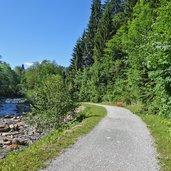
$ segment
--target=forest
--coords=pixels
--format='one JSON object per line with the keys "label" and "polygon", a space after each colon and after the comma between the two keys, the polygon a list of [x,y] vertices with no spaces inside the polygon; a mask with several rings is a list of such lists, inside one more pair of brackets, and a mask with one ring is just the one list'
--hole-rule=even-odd
{"label": "forest", "polygon": [[141,104],[142,110],[154,114],[163,115],[167,117],[171,117],[171,28],[171,2],[168,0],[108,0],[102,4],[100,0],[92,0],[91,13],[89,22],[82,35],[76,42],[71,59],[70,66],[65,68],[56,64],[56,62],[45,60],[40,63],[36,62],[26,70],[23,65],[12,69],[7,63],[3,62],[3,57],[0,58],[0,98],[15,97],[25,97],[31,105],[32,111],[32,115],[37,117],[40,124],[55,127],[60,127],[66,114],[76,108],[79,102],[111,102],[122,101],[127,104]]}

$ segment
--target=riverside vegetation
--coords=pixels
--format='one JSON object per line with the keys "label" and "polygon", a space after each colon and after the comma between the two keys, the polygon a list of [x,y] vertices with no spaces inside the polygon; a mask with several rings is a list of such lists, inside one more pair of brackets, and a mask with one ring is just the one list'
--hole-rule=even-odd
{"label": "riverside vegetation", "polygon": [[[40,63],[36,63],[28,69],[24,69],[24,66],[16,67],[13,71],[6,62],[1,62],[0,67],[0,97],[19,96],[27,98],[32,110],[29,114],[31,124],[35,124],[41,129],[60,130],[65,124],[65,118],[73,113],[79,102],[85,101],[98,102],[106,101],[112,103],[118,101],[122,101],[129,106],[133,106],[134,111],[138,107],[142,113],[149,115],[141,115],[150,127],[158,145],[158,149],[161,156],[161,161],[165,170],[171,170],[171,153],[170,148],[164,148],[170,146],[170,129],[171,105],[171,28],[170,22],[171,18],[171,4],[170,0],[109,0],[102,4],[100,0],[92,0],[91,13],[89,22],[81,37],[76,42],[73,52],[70,66],[66,68],[59,66],[54,62],[45,60]],[[165,150],[162,150],[162,145]]]}
{"label": "riverside vegetation", "polygon": [[17,171],[23,171],[28,170],[35,171],[45,166],[45,161],[52,159],[56,156],[60,154],[61,151],[71,145],[76,141],[78,137],[87,133],[105,116],[107,112],[106,111],[103,107],[100,107],[89,105],[84,104],[85,109],[77,115],[77,117],[73,120],[64,125],[63,126],[62,128],[57,131],[53,131],[42,138],[41,140],[25,149],[24,151],[12,153],[11,154],[7,156],[6,160],[4,160],[0,161],[0,170],[5,171],[10,171],[8,170]]}

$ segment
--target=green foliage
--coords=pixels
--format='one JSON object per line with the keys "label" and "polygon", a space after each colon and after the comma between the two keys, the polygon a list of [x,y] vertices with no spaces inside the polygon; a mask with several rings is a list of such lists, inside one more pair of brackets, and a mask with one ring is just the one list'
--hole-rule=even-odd
{"label": "green foliage", "polygon": [[21,90],[24,95],[30,100],[32,100],[31,98],[34,91],[36,87],[40,87],[46,78],[50,76],[50,75],[57,74],[61,75],[64,79],[66,76],[64,75],[66,75],[64,67],[58,66],[55,62],[47,61],[49,60],[45,60],[40,63],[39,62],[35,63],[25,71],[22,79],[21,86]]}
{"label": "green foliage", "polygon": [[36,86],[34,90],[31,98],[33,103],[32,111],[32,115],[35,116],[34,119],[39,125],[37,125],[46,128],[51,128],[55,127],[57,128],[61,126],[64,122],[64,120],[69,112],[73,111],[74,110],[76,106],[74,102],[72,100],[68,90],[67,89],[61,76],[57,75],[50,75],[42,82],[41,86]]}
{"label": "green foliage", "polygon": [[[140,0],[123,1],[117,0],[108,0],[101,8],[102,11],[100,19],[95,28],[96,32],[92,40],[94,43],[94,48],[93,55],[94,63],[87,68],[85,67],[80,71],[75,73],[73,87],[77,87],[75,93],[77,94],[80,101],[91,101],[95,102],[104,101],[124,101],[128,104],[143,103],[146,110],[153,111],[151,112],[163,114],[166,116],[171,116],[171,64],[170,37],[171,33],[170,28],[170,19],[171,3],[167,0],[162,1],[156,0],[155,1],[149,0],[148,1]],[[85,50],[83,56],[87,56]]]}
{"label": "green foliage", "polygon": [[103,58],[103,52],[107,41],[111,38],[112,24],[112,18],[110,9],[110,5],[108,4],[105,9],[104,13],[99,23],[96,35],[94,41],[94,52],[93,57],[95,62],[101,62],[103,61],[102,56]]}
{"label": "green foliage", "polygon": [[31,123],[36,125],[41,129],[47,129],[58,128],[63,125],[64,121],[68,114],[70,112],[74,111],[76,107],[75,98],[74,96],[71,96],[73,90],[76,90],[72,87],[72,83],[68,84],[68,80],[67,75],[68,71],[64,67],[58,66],[55,62],[51,62],[47,60],[45,60],[40,63],[36,63],[25,71],[23,76],[22,83],[22,92],[27,98],[31,104],[32,108],[29,118]]}
{"label": "green foliage", "polygon": [[158,11],[158,15],[155,22],[154,22],[152,27],[152,31],[149,35],[149,43],[146,45],[147,51],[148,67],[150,70],[149,74],[150,78],[154,80],[155,86],[153,87],[155,96],[153,102],[154,109],[160,110],[160,114],[163,114],[167,116],[171,117],[171,106],[170,108],[171,100],[171,49],[170,51],[171,43],[170,38],[171,32],[170,27],[171,25],[169,21],[170,21],[171,17],[170,13],[171,7],[171,2],[167,1],[163,1]]}
{"label": "green foliage", "polygon": [[76,43],[75,48],[74,46],[72,57],[70,66],[70,70],[74,71],[75,72],[76,72],[83,69],[85,66],[85,61],[86,59],[84,58],[85,42],[85,33],[86,35],[85,31],[82,36],[82,38],[79,38]]}
{"label": "green foliage", "polygon": [[98,25],[100,21],[102,15],[102,11],[101,0],[94,0],[92,1],[91,14],[87,30],[85,40],[85,49],[84,54],[85,62],[85,66],[91,66],[94,62],[93,55],[94,45],[95,47],[94,42],[94,41],[98,27]]}
{"label": "green foliage", "polygon": [[20,83],[20,77],[14,70],[13,71],[9,65],[3,62],[1,62],[0,65],[0,98],[11,97],[17,96],[19,95],[19,91],[18,86]]}
{"label": "green foliage", "polygon": [[51,62],[47,60],[42,61],[41,63],[37,62],[29,68],[26,71],[24,75],[23,85],[26,90],[34,89],[35,87],[40,85],[46,77],[47,78],[49,75],[54,74],[58,74],[62,75],[63,69],[63,67],[58,66],[55,62]]}

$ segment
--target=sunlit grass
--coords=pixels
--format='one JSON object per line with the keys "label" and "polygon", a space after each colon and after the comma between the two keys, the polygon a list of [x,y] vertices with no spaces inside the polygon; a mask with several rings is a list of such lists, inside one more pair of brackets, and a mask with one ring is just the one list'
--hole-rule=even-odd
{"label": "sunlit grass", "polygon": [[46,164],[45,166],[46,161],[50,160],[59,155],[62,150],[66,148],[75,143],[78,137],[87,133],[92,130],[92,129],[106,114],[106,110],[102,107],[85,104],[83,104],[86,108],[75,121],[70,123],[67,127],[59,132],[60,131],[53,131],[49,134],[44,137],[36,143],[32,145],[24,150],[20,152],[12,153],[8,155],[6,159],[0,161],[0,170],[3,171],[35,171],[46,166]]}

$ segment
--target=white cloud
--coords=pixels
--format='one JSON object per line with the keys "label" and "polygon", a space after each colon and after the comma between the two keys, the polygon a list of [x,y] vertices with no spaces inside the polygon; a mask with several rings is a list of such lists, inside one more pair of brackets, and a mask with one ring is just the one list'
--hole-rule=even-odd
{"label": "white cloud", "polygon": [[31,62],[26,62],[23,64],[29,67],[33,65],[33,63]]}

